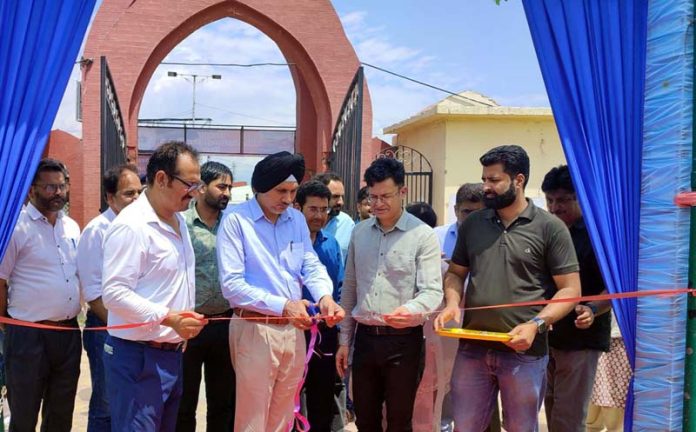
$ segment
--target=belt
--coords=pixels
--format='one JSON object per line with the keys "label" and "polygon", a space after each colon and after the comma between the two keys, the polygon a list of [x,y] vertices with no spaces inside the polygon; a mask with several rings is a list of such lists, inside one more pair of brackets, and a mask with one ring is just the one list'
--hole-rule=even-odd
{"label": "belt", "polygon": [[70,328],[75,328],[79,327],[77,317],[73,318],[59,321],[45,320],[38,321],[35,323],[40,324],[54,326]]}
{"label": "belt", "polygon": [[413,334],[418,332],[422,332],[422,326],[411,327],[401,328],[396,328],[388,326],[378,326],[370,325],[358,324],[357,332],[362,332],[369,335],[379,336],[400,335],[406,335]]}
{"label": "belt", "polygon": [[132,341],[153,348],[165,351],[173,351],[180,352],[184,350],[186,343],[185,341],[180,342],[176,343],[160,342],[152,341]]}
{"label": "belt", "polygon": [[220,313],[212,314],[203,314],[206,319],[210,318],[214,318],[231,317],[233,313],[232,309],[229,309],[225,311]]}
{"label": "belt", "polygon": [[234,314],[241,318],[248,318],[255,322],[262,322],[266,324],[283,325],[289,324],[289,319],[276,316],[268,315],[264,314],[254,311],[238,308],[234,308]]}

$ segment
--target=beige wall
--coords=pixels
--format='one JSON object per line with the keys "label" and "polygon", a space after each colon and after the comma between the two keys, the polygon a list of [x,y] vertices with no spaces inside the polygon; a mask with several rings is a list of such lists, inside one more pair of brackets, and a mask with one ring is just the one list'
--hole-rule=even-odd
{"label": "beige wall", "polygon": [[414,128],[407,133],[399,134],[393,142],[394,145],[401,145],[410,147],[420,152],[427,158],[431,165],[433,170],[433,207],[440,217],[441,208],[445,205],[445,196],[444,191],[446,186],[444,173],[445,167],[446,125],[445,121],[440,120],[431,122],[427,124]]}
{"label": "beige wall", "polygon": [[453,216],[451,199],[460,185],[467,182],[480,182],[481,173],[480,156],[493,147],[505,144],[520,144],[529,154],[531,163],[530,178],[526,192],[529,198],[542,198],[540,187],[544,175],[553,167],[565,162],[557,131],[552,117],[512,116],[507,117],[499,116],[450,116],[446,120],[407,128],[399,132],[396,143],[418,149],[428,158],[433,166],[434,178],[434,192],[433,207],[438,214],[440,223],[450,222]]}

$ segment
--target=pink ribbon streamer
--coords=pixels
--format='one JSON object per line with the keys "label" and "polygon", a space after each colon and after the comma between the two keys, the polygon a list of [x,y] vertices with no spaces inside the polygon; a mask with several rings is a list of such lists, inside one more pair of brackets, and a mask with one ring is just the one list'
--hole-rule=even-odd
{"label": "pink ribbon streamer", "polygon": [[[295,404],[294,409],[294,425],[299,432],[308,432],[310,429],[310,425],[308,419],[300,413],[300,405],[301,391],[304,385],[307,375],[311,359],[314,354],[314,350],[319,336],[319,327],[318,329],[319,320],[313,317],[310,332],[310,339],[305,360],[303,376],[297,387],[294,400]],[[309,309],[311,315],[316,316],[318,312],[316,306],[312,305]],[[288,426],[288,432],[293,430],[293,423],[292,420]]]}

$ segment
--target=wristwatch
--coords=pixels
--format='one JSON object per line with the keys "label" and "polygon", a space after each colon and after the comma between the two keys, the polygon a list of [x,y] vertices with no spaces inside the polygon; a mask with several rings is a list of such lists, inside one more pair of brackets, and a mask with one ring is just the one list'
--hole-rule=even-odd
{"label": "wristwatch", "polygon": [[593,315],[597,315],[598,310],[597,306],[591,303],[586,303],[585,306],[586,306],[592,311]]}
{"label": "wristwatch", "polygon": [[546,332],[547,328],[547,327],[546,323],[544,319],[537,316],[530,320],[531,323],[535,323],[537,326],[537,332],[540,334]]}

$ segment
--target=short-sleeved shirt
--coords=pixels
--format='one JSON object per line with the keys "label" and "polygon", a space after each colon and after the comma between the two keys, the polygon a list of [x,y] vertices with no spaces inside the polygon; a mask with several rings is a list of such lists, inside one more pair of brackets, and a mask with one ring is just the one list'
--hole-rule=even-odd
{"label": "short-sleeved shirt", "polygon": [[54,225],[29,202],[19,216],[0,266],[0,279],[6,280],[8,285],[8,313],[11,317],[25,321],[64,320],[75,317],[80,312],[80,297],[76,258],[80,229],[76,222],[60,211]]}
{"label": "short-sleeved shirt", "polygon": [[[552,276],[577,272],[579,267],[570,233],[562,220],[535,206],[529,199],[527,208],[506,228],[494,210],[488,209],[472,213],[461,226],[451,262],[469,268],[469,283],[466,293],[466,307],[472,307],[541,300],[545,300],[545,294],[557,290]],[[463,328],[507,333],[516,326],[533,318],[542,310],[541,306],[477,310],[467,310],[464,315]],[[548,352],[547,336],[543,334],[536,337],[526,354],[540,356]],[[506,345],[494,342],[476,341],[491,348],[506,351],[512,351]]]}
{"label": "short-sleeved shirt", "polygon": [[[572,310],[568,315],[554,324],[553,329],[549,334],[549,345],[554,348],[564,350],[581,350],[588,349],[604,351],[609,351],[611,327],[611,313],[605,313],[595,317],[593,324],[587,329],[578,329],[575,325],[576,313]],[[589,235],[583,220],[581,218],[569,228],[579,263],[580,267],[580,277],[583,296],[597,295],[606,289],[596,258]]]}
{"label": "short-sleeved shirt", "polygon": [[188,210],[183,213],[190,236],[195,256],[196,303],[195,312],[212,315],[222,313],[231,308],[229,303],[222,294],[219,278],[216,249],[216,238],[222,215],[221,211],[213,228],[208,227],[201,219],[196,208],[196,201],[192,200]]}

